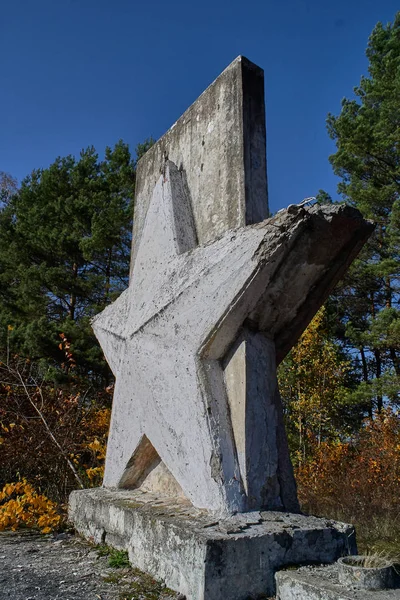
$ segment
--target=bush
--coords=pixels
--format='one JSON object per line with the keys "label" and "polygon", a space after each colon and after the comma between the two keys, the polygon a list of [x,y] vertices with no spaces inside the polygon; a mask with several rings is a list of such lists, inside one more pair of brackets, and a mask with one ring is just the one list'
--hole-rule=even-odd
{"label": "bush", "polygon": [[70,492],[77,487],[88,487],[100,484],[102,479],[107,435],[109,426],[111,397],[109,391],[94,392],[90,398],[88,390],[79,389],[79,382],[67,389],[58,388],[38,377],[36,368],[31,362],[14,357],[10,364],[0,363],[1,380],[0,387],[0,450],[1,454],[0,475],[0,487],[9,482],[29,482],[39,494],[44,494],[53,501],[62,505],[66,503]]}
{"label": "bush", "polygon": [[15,530],[19,527],[23,526],[28,527],[40,528],[42,533],[48,533],[59,526],[62,518],[58,510],[57,504],[48,499],[46,496],[38,494],[34,488],[24,479],[22,481],[5,485],[3,489],[0,493],[0,531],[8,528]]}
{"label": "bush", "polygon": [[315,447],[312,458],[298,467],[296,474],[300,502],[306,512],[342,519],[358,524],[363,543],[373,542],[378,537],[394,540],[400,552],[400,509],[399,505],[400,489],[400,415],[388,409],[365,421],[359,433],[346,443],[325,442]]}

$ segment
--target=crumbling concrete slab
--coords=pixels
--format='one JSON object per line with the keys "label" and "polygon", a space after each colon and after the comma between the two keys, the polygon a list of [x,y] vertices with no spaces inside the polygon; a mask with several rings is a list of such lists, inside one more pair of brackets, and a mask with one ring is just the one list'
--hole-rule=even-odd
{"label": "crumbling concrete slab", "polygon": [[400,582],[397,582],[397,588],[377,591],[361,590],[351,586],[345,586],[339,583],[338,568],[336,564],[316,567],[310,566],[302,567],[296,570],[287,570],[279,571],[276,576],[277,600],[390,600],[400,600]]}
{"label": "crumbling concrete slab", "polygon": [[70,517],[80,534],[98,543],[102,542],[128,551],[131,564],[164,581],[167,586],[184,594],[188,600],[241,600],[250,596],[255,598],[273,595],[275,591],[274,573],[285,565],[330,562],[345,554],[354,553],[356,549],[354,530],[351,526],[318,518],[279,512],[252,512],[237,514],[222,520],[217,520],[209,512],[196,509],[186,501],[167,501],[149,492],[100,489],[73,491],[70,500]]}

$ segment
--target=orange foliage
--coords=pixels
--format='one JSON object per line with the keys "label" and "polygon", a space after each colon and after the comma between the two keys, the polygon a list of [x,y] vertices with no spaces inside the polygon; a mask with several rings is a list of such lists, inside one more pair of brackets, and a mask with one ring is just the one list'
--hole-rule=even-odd
{"label": "orange foliage", "polygon": [[14,483],[6,484],[0,494],[0,531],[8,528],[15,530],[21,526],[40,528],[42,533],[49,533],[60,524],[61,516],[57,509],[57,504],[48,499],[46,496],[38,494],[34,488],[24,480]]}
{"label": "orange foliage", "polygon": [[296,474],[299,492],[299,497],[304,509],[310,512],[329,515],[339,511],[359,520],[368,519],[370,515],[382,514],[398,516],[400,492],[400,415],[387,408],[372,419],[367,419],[359,433],[346,443],[325,442],[315,448],[313,458],[298,467]]}
{"label": "orange foliage", "polygon": [[[62,505],[67,502],[70,491],[82,484],[88,487],[101,484],[110,416],[110,394],[106,391],[93,393],[91,397],[75,388],[64,390],[42,381],[39,385],[32,373],[32,365],[27,361],[19,361],[14,371],[4,365],[0,366],[3,381],[0,385],[0,486],[11,485],[17,486],[3,511],[10,518],[10,510],[15,509],[17,515],[30,515],[24,499],[22,513],[20,507],[22,501],[17,493],[18,486],[24,485],[26,490],[33,490],[22,495],[33,500],[33,508],[39,502],[34,495],[43,500],[42,492],[50,498],[47,511],[50,521],[52,513],[52,500]],[[18,368],[23,384],[17,381],[15,375]],[[42,520],[35,523],[41,528],[46,521]],[[26,525],[35,521],[27,517]],[[44,527],[57,525],[54,521]],[[10,521],[11,527],[15,525],[15,521]]]}
{"label": "orange foliage", "polygon": [[339,440],[339,431],[344,432],[343,412],[347,402],[345,386],[350,367],[349,363],[342,355],[339,348],[330,338],[326,330],[326,309],[322,306],[289,354],[280,366],[278,372],[279,386],[284,408],[293,463],[297,464],[307,459],[308,454],[313,452],[313,447],[327,441]]}

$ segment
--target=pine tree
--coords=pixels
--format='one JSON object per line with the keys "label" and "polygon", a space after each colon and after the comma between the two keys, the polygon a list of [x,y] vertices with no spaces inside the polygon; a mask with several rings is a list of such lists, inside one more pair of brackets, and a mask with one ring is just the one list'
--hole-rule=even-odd
{"label": "pine tree", "polygon": [[79,159],[69,156],[57,159],[49,168],[36,170],[22,182],[20,189],[3,203],[0,216],[0,334],[3,348],[8,341],[12,350],[30,358],[42,360],[44,365],[53,364],[57,373],[67,372],[70,365],[65,360],[65,350],[59,334],[66,336],[76,364],[76,371],[94,378],[109,378],[109,371],[90,327],[90,318],[119,294],[127,285],[128,280],[134,186],[134,165],[128,146],[119,141],[113,149],[106,148],[104,160],[100,160],[93,147],[81,152]]}
{"label": "pine tree", "polygon": [[378,22],[370,37],[366,54],[369,60],[369,75],[362,77],[359,86],[354,89],[355,99],[343,99],[341,113],[336,117],[330,114],[327,121],[329,134],[336,143],[337,151],[330,159],[335,173],[342,179],[337,189],[345,200],[360,209],[364,216],[373,220],[377,225],[372,239],[352,268],[331,304],[336,312],[338,327],[343,343],[357,351],[356,361],[362,382],[357,392],[359,400],[365,402],[371,416],[374,408],[381,410],[385,402],[399,403],[400,365],[400,313],[399,309],[400,273],[400,100],[400,12],[392,23],[385,26]]}

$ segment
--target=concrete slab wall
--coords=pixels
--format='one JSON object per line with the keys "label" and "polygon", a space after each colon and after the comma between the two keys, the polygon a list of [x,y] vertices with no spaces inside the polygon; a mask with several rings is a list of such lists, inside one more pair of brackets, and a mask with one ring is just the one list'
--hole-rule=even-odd
{"label": "concrete slab wall", "polygon": [[191,202],[199,245],[213,240],[227,230],[262,221],[268,217],[268,208],[266,166],[266,138],[263,70],[240,55],[223,72],[199,97],[157,143],[139,161],[137,171],[131,273],[134,264],[146,214],[155,185],[164,168],[166,156],[182,170]]}

